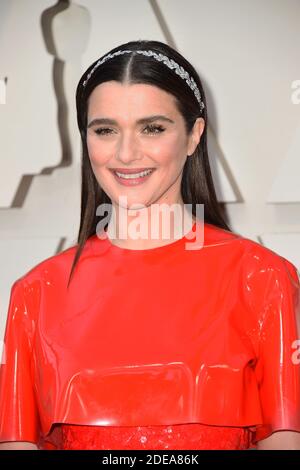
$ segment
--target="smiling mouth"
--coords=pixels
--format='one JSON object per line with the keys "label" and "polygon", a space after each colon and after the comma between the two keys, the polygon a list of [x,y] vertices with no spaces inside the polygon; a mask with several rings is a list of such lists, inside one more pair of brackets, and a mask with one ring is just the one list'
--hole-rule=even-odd
{"label": "smiling mouth", "polygon": [[154,170],[154,168],[153,167],[149,167],[129,168],[124,168],[118,167],[116,168],[109,168],[110,171],[114,172],[118,172],[124,174],[133,174],[143,172],[143,171]]}
{"label": "smiling mouth", "polygon": [[114,173],[119,177],[121,177],[127,179],[134,178],[138,178],[143,177],[153,172],[153,169],[145,169],[147,170],[131,172],[130,173],[118,171],[114,170]]}
{"label": "smiling mouth", "polygon": [[147,169],[143,169],[142,171],[136,171],[141,169],[129,170],[124,170],[124,172],[115,170],[113,169],[111,170],[118,182],[124,185],[136,185],[142,183],[148,179],[151,174],[155,171],[155,168],[151,168]]}

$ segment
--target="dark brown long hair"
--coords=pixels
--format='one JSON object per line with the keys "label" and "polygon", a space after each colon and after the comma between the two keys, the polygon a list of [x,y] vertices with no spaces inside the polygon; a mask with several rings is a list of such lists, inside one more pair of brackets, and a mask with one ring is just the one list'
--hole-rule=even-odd
{"label": "dark brown long hair", "polygon": [[[88,238],[96,233],[96,226],[105,216],[96,216],[96,210],[99,205],[105,203],[111,204],[111,200],[100,186],[96,179],[91,166],[86,142],[87,124],[88,98],[95,87],[104,82],[113,80],[122,83],[136,84],[140,83],[153,85],[160,88],[173,95],[176,99],[176,106],[184,119],[187,135],[191,132],[197,118],[202,117],[205,122],[205,127],[198,145],[193,155],[187,159],[183,169],[181,188],[182,199],[185,204],[191,204],[192,212],[195,217],[197,204],[204,204],[204,221],[224,229],[231,231],[223,214],[223,208],[217,200],[209,162],[207,146],[207,109],[205,96],[201,81],[198,74],[192,65],[178,52],[166,44],[158,41],[138,40],[123,44],[113,49],[92,63],[82,76],[77,86],[76,93],[77,120],[82,142],[82,178],[81,201],[81,216],[76,251],[70,274],[68,286],[81,253]],[[155,59],[146,57],[141,54],[133,53],[137,50],[150,50],[164,55],[173,60],[183,67],[195,81],[199,90],[205,107],[201,113],[199,104],[193,92],[183,79],[166,65]],[[129,50],[134,52],[117,55],[95,68],[96,63],[108,54],[111,54],[119,50]],[[93,72],[83,87],[84,82],[93,68]],[[106,229],[108,224],[103,227]]]}

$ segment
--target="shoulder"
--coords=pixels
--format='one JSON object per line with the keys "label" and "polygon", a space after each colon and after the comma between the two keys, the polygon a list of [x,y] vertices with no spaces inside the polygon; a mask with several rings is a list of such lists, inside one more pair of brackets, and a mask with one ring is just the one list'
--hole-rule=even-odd
{"label": "shoulder", "polygon": [[227,230],[205,223],[205,245],[207,246],[224,245],[230,251],[236,250],[241,257],[242,263],[245,268],[253,268],[254,272],[272,269],[275,271],[289,270],[294,276],[297,269],[292,262],[280,254],[256,241],[248,238],[237,232]]}
{"label": "shoulder", "polygon": [[[16,279],[13,285],[22,286],[32,289],[35,286],[43,284],[50,285],[53,279],[57,285],[58,280],[64,283],[67,283],[73,262],[78,248],[78,244],[73,244],[73,245],[58,253],[48,257],[33,266]],[[84,258],[89,255],[91,247],[91,237],[86,242],[78,262],[81,263]]]}
{"label": "shoulder", "polygon": [[271,249],[236,232],[231,232],[224,229],[213,226],[209,224],[205,224],[205,246],[217,246],[225,248],[217,254],[222,263],[226,263],[227,269],[235,278],[239,284],[241,294],[245,298],[252,302],[254,295],[259,303],[264,301],[276,291],[278,295],[288,293],[297,296],[300,289],[300,276],[297,267],[288,259]]}
{"label": "shoulder", "polygon": [[273,250],[255,241],[245,238],[241,241],[244,247],[244,268],[247,273],[247,278],[257,279],[260,283],[264,283],[264,287],[267,288],[268,286],[266,283],[268,280],[270,284],[275,283],[279,286],[285,283],[286,285],[291,284],[299,287],[299,272],[297,267],[288,259]]}

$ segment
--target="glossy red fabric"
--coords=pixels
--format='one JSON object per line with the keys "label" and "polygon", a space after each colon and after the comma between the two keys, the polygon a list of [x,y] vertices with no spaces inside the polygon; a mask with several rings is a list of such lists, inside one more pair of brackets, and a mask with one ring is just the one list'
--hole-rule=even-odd
{"label": "glossy red fabric", "polygon": [[[12,288],[5,337],[5,361],[0,370],[0,441],[24,440],[37,443],[42,448],[52,448],[53,429],[65,431],[66,442],[83,440],[88,428],[74,428],[54,427],[58,423],[105,428],[92,431],[104,433],[112,437],[111,428],[131,426],[138,437],[140,427],[167,426],[194,424],[209,426],[225,436],[229,427],[250,429],[253,443],[277,430],[284,429],[300,431],[300,364],[297,342],[299,338],[300,296],[299,274],[291,262],[257,243],[238,235],[205,223],[203,248],[196,250],[186,249],[186,237],[164,246],[147,250],[133,250],[116,247],[109,238],[99,239],[96,234],[87,241],[68,291],[67,282],[76,247],[72,247],[57,255],[43,261],[15,282]],[[128,438],[119,431],[119,449]],[[202,222],[193,227],[201,230]],[[192,430],[200,431],[199,425]],[[228,446],[231,438],[227,433]]]}

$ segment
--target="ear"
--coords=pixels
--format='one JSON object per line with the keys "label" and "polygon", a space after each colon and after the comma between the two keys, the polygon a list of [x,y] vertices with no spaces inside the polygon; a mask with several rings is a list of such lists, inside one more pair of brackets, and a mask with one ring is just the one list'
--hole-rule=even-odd
{"label": "ear", "polygon": [[203,133],[205,127],[205,123],[204,119],[199,117],[200,118],[197,118],[195,122],[192,130],[189,136],[188,141],[188,150],[187,152],[188,156],[192,155],[200,141],[202,133]]}

